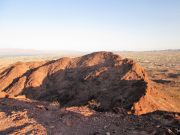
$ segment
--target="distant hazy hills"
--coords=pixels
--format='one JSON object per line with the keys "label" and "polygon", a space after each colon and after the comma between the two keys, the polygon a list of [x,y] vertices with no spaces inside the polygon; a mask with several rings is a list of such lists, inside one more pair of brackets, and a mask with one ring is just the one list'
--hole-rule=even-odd
{"label": "distant hazy hills", "polygon": [[44,53],[41,51],[26,49],[0,49],[0,55],[2,56],[17,55],[34,55]]}
{"label": "distant hazy hills", "polygon": [[68,55],[72,55],[83,54],[82,52],[74,51],[51,51],[53,50],[47,51],[40,50],[26,49],[0,49],[0,56],[25,56],[40,55],[48,55],[55,54]]}
{"label": "distant hazy hills", "polygon": [[[53,50],[47,51],[40,50],[26,49],[14,49],[8,48],[6,49],[0,49],[0,56],[26,56],[41,55],[50,55],[54,54],[52,55],[56,54],[64,56],[72,56],[83,55],[87,53],[90,53],[88,52],[73,51],[61,50],[63,51],[56,50],[58,51]],[[160,50],[144,51],[145,52],[175,52],[180,51],[180,49],[169,49],[167,50]],[[114,51],[115,53],[122,52],[139,52],[137,51],[120,51],[116,50],[118,51]]]}

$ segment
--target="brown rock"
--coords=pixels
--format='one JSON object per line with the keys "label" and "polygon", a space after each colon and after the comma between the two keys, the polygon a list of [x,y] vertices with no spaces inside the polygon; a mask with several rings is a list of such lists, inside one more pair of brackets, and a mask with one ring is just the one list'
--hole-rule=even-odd
{"label": "brown rock", "polygon": [[0,84],[1,92],[4,92],[10,95],[17,96],[23,94],[27,97],[33,99],[39,100],[58,101],[63,106],[69,106],[86,105],[89,101],[94,100],[98,102],[98,111],[106,111],[110,110],[115,107],[118,107],[133,111],[136,114],[142,114],[153,111],[158,109],[176,111],[178,110],[172,106],[164,100],[156,102],[161,98],[162,95],[158,95],[158,91],[152,86],[143,68],[132,60],[123,58],[110,52],[98,52],[90,54],[81,57],[73,58],[62,58],[57,60],[46,62],[39,62],[17,63],[7,68],[0,73]]}

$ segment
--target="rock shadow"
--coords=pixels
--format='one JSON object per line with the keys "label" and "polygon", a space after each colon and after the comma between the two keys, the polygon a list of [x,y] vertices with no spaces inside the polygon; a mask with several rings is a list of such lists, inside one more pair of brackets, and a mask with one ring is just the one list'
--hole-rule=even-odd
{"label": "rock shadow", "polygon": [[128,64],[122,66],[116,67],[112,67],[113,63],[109,65],[105,65],[104,63],[93,66],[73,68],[67,68],[63,70],[60,70],[57,72],[47,76],[39,87],[28,87],[23,90],[22,94],[25,94],[28,98],[45,101],[57,101],[63,106],[76,106],[87,105],[89,101],[93,100],[100,104],[97,110],[102,111],[108,111],[115,107],[122,107],[126,109],[130,109],[134,103],[138,101],[145,93],[147,86],[146,81],[138,79],[134,79],[128,80],[122,79],[126,74],[132,67],[132,65]]}

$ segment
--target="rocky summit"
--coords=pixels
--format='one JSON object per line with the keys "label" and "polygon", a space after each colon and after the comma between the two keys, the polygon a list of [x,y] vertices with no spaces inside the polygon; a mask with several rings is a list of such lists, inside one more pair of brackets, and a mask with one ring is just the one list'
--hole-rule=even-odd
{"label": "rocky summit", "polygon": [[61,58],[56,60],[37,62],[19,62],[0,69],[0,134],[42,134],[75,135],[113,135],[143,135],[152,134],[150,135],[168,134],[172,135],[180,133],[179,129],[180,119],[179,108],[175,104],[172,98],[168,95],[161,92],[158,85],[149,80],[146,73],[143,68],[131,59],[124,58],[110,52],[95,52],[81,57],[71,58]]}
{"label": "rocky summit", "polygon": [[95,52],[81,57],[71,58],[61,58],[57,60],[48,61],[40,62],[28,62],[24,63],[20,62],[14,64],[4,69],[0,74],[0,85],[1,97],[14,97],[24,95],[28,98],[31,99],[43,101],[58,101],[60,105],[66,107],[87,105],[97,111],[110,111],[118,107],[123,108],[130,112],[138,115],[143,114],[157,110],[174,111],[174,112],[178,111],[178,108],[173,108],[170,102],[166,102],[166,98],[161,97],[164,95],[159,94],[156,87],[152,86],[143,68],[132,60],[125,58],[119,56],[110,52]]}

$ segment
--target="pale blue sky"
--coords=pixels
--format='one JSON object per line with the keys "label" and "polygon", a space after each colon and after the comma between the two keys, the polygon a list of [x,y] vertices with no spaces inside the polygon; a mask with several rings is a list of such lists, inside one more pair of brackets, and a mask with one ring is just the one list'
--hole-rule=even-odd
{"label": "pale blue sky", "polygon": [[75,50],[82,51],[117,50],[130,50],[134,51],[168,49],[180,49],[180,0],[0,0],[0,48],[20,48],[27,49],[50,50]]}

